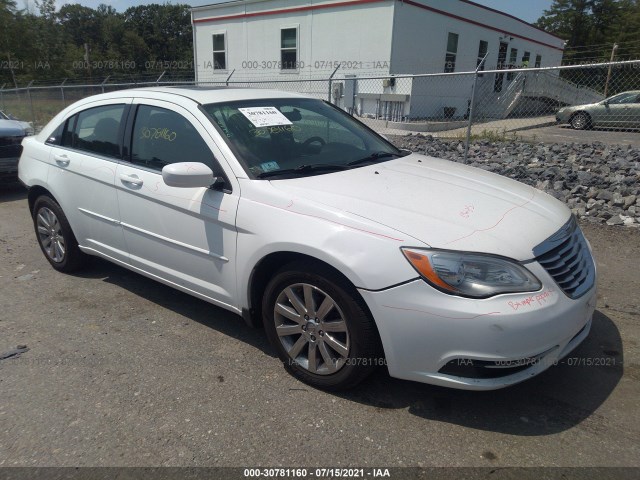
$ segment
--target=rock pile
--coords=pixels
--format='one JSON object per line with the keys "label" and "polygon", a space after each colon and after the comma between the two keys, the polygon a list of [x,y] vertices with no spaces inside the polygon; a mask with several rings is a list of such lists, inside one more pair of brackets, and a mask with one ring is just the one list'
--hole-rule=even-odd
{"label": "rock pile", "polygon": [[[596,142],[591,144],[534,144],[510,141],[503,142],[475,141],[470,145],[468,164],[486,170],[512,178],[542,190],[567,204],[578,217],[594,223],[640,227],[640,149],[626,146],[611,146]],[[391,139],[399,148],[405,148],[414,152],[458,162],[464,162],[464,142],[441,140],[430,136],[408,135],[395,137]]]}

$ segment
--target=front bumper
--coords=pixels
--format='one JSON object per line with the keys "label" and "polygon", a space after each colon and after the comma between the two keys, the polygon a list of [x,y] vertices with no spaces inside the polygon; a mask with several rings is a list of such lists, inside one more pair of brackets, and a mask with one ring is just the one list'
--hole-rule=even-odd
{"label": "front bumper", "polygon": [[571,116],[574,112],[572,111],[566,111],[562,112],[557,112],[556,115],[556,122],[560,124],[564,124],[569,123]]}
{"label": "front bumper", "polygon": [[[596,284],[580,298],[573,300],[565,295],[538,263],[526,265],[543,283],[543,288],[537,292],[521,294],[506,294],[479,300],[451,296],[436,290],[420,279],[382,291],[359,290],[374,316],[380,334],[390,375],[398,378],[469,390],[491,390],[505,387],[521,382],[542,372],[568,354],[588,336],[596,300]],[[477,375],[478,365],[494,367],[487,375]],[[460,369],[450,368],[457,363]]]}

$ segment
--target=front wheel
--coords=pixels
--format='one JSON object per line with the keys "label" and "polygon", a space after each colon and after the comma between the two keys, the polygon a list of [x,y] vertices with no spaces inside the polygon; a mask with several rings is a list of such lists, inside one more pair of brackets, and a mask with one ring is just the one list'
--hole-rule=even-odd
{"label": "front wheel", "polygon": [[265,329],[270,341],[277,351],[287,370],[298,379],[312,386],[327,390],[338,390],[353,387],[365,378],[380,362],[378,333],[364,303],[350,283],[329,269],[321,266],[300,263],[286,266],[275,275],[266,288],[262,307]]}
{"label": "front wheel", "polygon": [[589,128],[591,120],[588,114],[582,112],[578,112],[571,120],[571,127],[577,130],[581,130]]}

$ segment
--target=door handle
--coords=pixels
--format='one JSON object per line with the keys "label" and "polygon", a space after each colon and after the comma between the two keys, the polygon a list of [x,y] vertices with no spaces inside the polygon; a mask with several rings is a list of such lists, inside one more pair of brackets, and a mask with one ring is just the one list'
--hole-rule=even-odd
{"label": "door handle", "polygon": [[70,162],[70,160],[66,154],[54,154],[54,158],[55,162],[61,166],[68,166]]}
{"label": "door handle", "polygon": [[143,184],[143,180],[135,175],[120,174],[120,178],[123,183],[127,183],[136,186],[142,186]]}

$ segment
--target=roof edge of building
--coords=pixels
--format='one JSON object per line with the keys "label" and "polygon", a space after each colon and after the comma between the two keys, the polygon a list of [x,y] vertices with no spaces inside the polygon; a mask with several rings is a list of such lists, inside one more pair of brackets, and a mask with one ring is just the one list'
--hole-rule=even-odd
{"label": "roof edge of building", "polygon": [[[479,4],[471,0],[458,0],[464,3],[485,10],[489,11],[516,21],[533,29],[537,30],[558,40],[565,41],[560,37],[515,16],[490,7]],[[249,4],[270,2],[274,0],[230,0],[224,2],[199,6],[191,8],[191,12],[199,12],[209,10]],[[319,8],[329,8],[332,3],[336,3],[336,8],[345,4],[353,4],[360,3],[360,0],[341,1],[337,0],[336,1],[323,4],[304,6],[294,6],[275,9],[274,13],[282,11],[289,11],[293,12],[301,10],[311,10]],[[192,17],[192,24],[213,21],[240,18],[250,16],[264,15],[269,14],[270,10],[265,10],[261,12],[233,14],[226,16],[196,19]],[[365,0],[361,3],[376,3],[384,1],[405,2],[408,4],[425,8],[432,9],[426,5],[419,2],[408,0]],[[563,48],[547,45],[556,49],[563,50]],[[525,38],[524,36],[512,34],[521,38]],[[488,26],[486,28],[496,29]],[[440,13],[447,13],[442,10]],[[538,40],[534,43],[541,43]]]}

